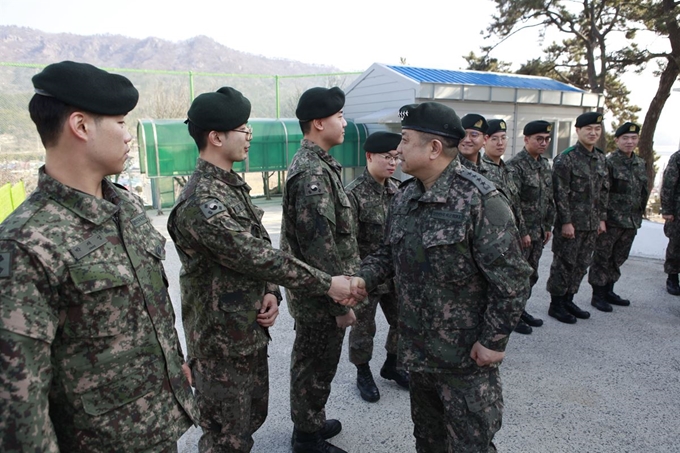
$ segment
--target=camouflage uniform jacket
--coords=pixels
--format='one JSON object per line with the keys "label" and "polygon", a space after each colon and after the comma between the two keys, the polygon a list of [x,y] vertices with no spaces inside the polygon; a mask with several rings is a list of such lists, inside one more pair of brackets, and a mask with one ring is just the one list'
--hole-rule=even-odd
{"label": "camouflage uniform jacket", "polygon": [[663,175],[662,185],[660,197],[661,201],[661,211],[662,215],[667,215],[680,216],[680,151],[676,151],[670,158]]}
{"label": "camouflage uniform jacket", "polygon": [[412,179],[403,183],[390,206],[384,242],[378,251],[364,259],[358,275],[365,279],[369,290],[384,279],[394,275],[400,310],[399,329],[399,359],[409,371],[469,373],[478,368],[469,355],[475,341],[492,350],[504,351],[509,337],[525,305],[532,270],[523,257],[516,228],[506,200],[488,180],[464,168],[454,159],[427,192],[420,181]]}
{"label": "camouflage uniform jacket", "polygon": [[485,154],[482,154],[481,159],[488,170],[485,175],[507,199],[514,216],[516,224],[521,236],[526,235],[526,228],[521,209],[519,197],[518,189],[513,180],[509,174],[508,169],[504,161],[501,159],[499,164],[497,164]]}
{"label": "camouflage uniform jacket", "polygon": [[633,152],[629,158],[619,149],[605,157],[609,176],[609,194],[607,212],[607,225],[622,228],[636,229],[641,227],[642,217],[645,212],[649,192],[647,184],[648,180],[645,162]]}
{"label": "camouflage uniform jacket", "polygon": [[288,254],[272,248],[269,236],[261,222],[264,211],[252,203],[249,193],[251,187],[233,171],[225,171],[199,158],[194,172],[180,195],[168,221],[168,229],[177,249],[182,265],[180,276],[183,320],[190,357],[200,359],[250,355],[266,345],[269,339],[269,333],[255,321],[265,293],[274,293],[280,298],[278,284],[266,282],[271,280],[290,287],[306,287],[306,291],[319,295],[325,294],[330,286],[331,276],[310,267]]}
{"label": "camouflage uniform jacket", "polygon": [[518,191],[525,230],[519,230],[522,237],[529,235],[532,241],[543,241],[546,232],[551,231],[555,218],[555,209],[551,167],[548,159],[541,155],[536,160],[523,148],[521,151],[507,162],[508,171]]}
{"label": "camouflage uniform jacket", "polygon": [[[359,259],[355,225],[350,201],[345,192],[341,180],[341,166],[333,157],[311,141],[304,139],[289,168],[282,203],[281,249],[292,254],[297,258],[332,275],[352,275],[358,267]],[[289,310],[295,319],[303,319],[314,322],[346,314],[350,309],[335,303],[328,296],[308,297],[297,291],[288,291]]]}
{"label": "camouflage uniform jacket", "polygon": [[459,160],[462,166],[478,173],[488,179],[490,178],[488,174],[491,170],[487,162],[482,159],[482,153],[478,151],[477,163],[475,163],[463,156],[462,154],[458,153],[457,157]]}
{"label": "camouflage uniform jacket", "polygon": [[183,358],[174,325],[175,317],[161,260],[165,259],[164,237],[150,224],[141,199],[106,180],[102,181],[103,198],[99,199],[64,185],[47,175],[41,167],[37,190],[0,225],[0,342],[3,367],[0,425],[3,452],[27,451],[99,452],[122,451],[149,451],[164,442],[174,443],[189,427],[195,410],[191,390],[181,370]]}
{"label": "camouflage uniform jacket", "polygon": [[[392,198],[398,190],[400,182],[397,178],[388,178],[384,185],[379,184],[365,168],[362,175],[357,178],[345,187],[348,196],[352,205],[353,215],[358,224],[357,238],[359,250],[359,254],[362,259],[378,249],[382,243],[389,204]],[[387,294],[393,287],[392,283],[381,285],[378,289],[377,294]]]}
{"label": "camouflage uniform jacket", "polygon": [[607,219],[608,186],[609,184],[605,156],[599,148],[595,148],[590,153],[579,141],[577,144],[566,149],[554,160],[553,171],[553,182],[554,196],[557,214],[555,224],[558,228],[567,223],[572,223],[575,230],[588,231],[598,230],[599,222]]}

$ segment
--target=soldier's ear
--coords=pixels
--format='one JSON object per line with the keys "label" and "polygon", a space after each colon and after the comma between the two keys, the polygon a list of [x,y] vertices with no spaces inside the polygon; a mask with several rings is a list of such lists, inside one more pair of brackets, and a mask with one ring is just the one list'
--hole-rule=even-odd
{"label": "soldier's ear", "polygon": [[443,152],[443,145],[441,141],[437,139],[436,139],[429,141],[430,151],[430,160],[434,160],[438,158]]}

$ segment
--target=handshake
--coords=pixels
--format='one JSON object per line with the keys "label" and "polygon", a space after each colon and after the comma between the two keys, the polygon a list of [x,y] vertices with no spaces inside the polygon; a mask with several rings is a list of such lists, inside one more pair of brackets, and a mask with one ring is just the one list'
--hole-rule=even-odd
{"label": "handshake", "polygon": [[332,279],[331,286],[327,293],[335,302],[345,306],[353,307],[367,296],[366,285],[365,281],[361,277],[341,276],[334,276]]}

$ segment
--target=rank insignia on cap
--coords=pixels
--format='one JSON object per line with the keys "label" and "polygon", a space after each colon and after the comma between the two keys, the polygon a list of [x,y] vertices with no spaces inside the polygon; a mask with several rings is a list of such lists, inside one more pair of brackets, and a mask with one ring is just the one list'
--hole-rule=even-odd
{"label": "rank insignia on cap", "polygon": [[483,124],[483,120],[479,119],[481,120],[478,120],[475,124],[474,122],[474,127],[481,128]]}
{"label": "rank insignia on cap", "polygon": [[597,123],[601,123],[603,118],[601,115],[599,117],[598,115],[597,122]]}
{"label": "rank insignia on cap", "polygon": [[399,116],[402,121],[405,117],[408,117],[409,112],[407,111],[409,110],[403,110],[399,111]]}
{"label": "rank insignia on cap", "polygon": [[325,193],[325,191],[323,187],[317,183],[315,182],[311,182],[306,185],[305,195],[309,196],[312,195],[319,195]]}
{"label": "rank insignia on cap", "polygon": [[220,201],[216,199],[210,199],[199,206],[206,219],[208,219],[221,212],[225,211],[226,209]]}
{"label": "rank insignia on cap", "polygon": [[500,125],[501,129],[505,130],[507,127],[505,122],[504,121],[500,121]]}
{"label": "rank insignia on cap", "polygon": [[635,125],[631,125],[629,129],[630,132],[637,132],[637,126]]}
{"label": "rank insignia on cap", "polygon": [[546,130],[547,132],[551,132],[552,130],[552,124],[546,126]]}
{"label": "rank insignia on cap", "polygon": [[0,252],[0,278],[7,278],[11,276],[12,266],[12,254],[9,252]]}

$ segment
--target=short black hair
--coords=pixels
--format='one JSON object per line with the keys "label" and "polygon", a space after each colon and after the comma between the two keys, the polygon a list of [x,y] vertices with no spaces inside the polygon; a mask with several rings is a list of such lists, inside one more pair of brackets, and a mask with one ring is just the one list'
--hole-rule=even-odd
{"label": "short black hair", "polygon": [[312,121],[299,121],[300,127],[303,134],[303,135],[307,134],[311,131],[311,127]]}
{"label": "short black hair", "polygon": [[60,137],[64,125],[67,119],[77,108],[69,105],[55,98],[36,94],[31,99],[28,106],[31,119],[35,124],[43,144],[46,148],[50,146],[56,145]]}
{"label": "short black hair", "polygon": [[421,137],[421,142],[423,144],[432,140],[439,140],[442,144],[444,148],[448,148],[450,149],[455,148],[459,145],[460,140],[456,138],[443,136],[435,134],[420,131]]}
{"label": "short black hair", "polygon": [[194,140],[199,150],[199,152],[206,148],[208,140],[208,136],[210,132],[199,127],[189,120],[187,123],[188,127],[188,131],[191,136]]}

